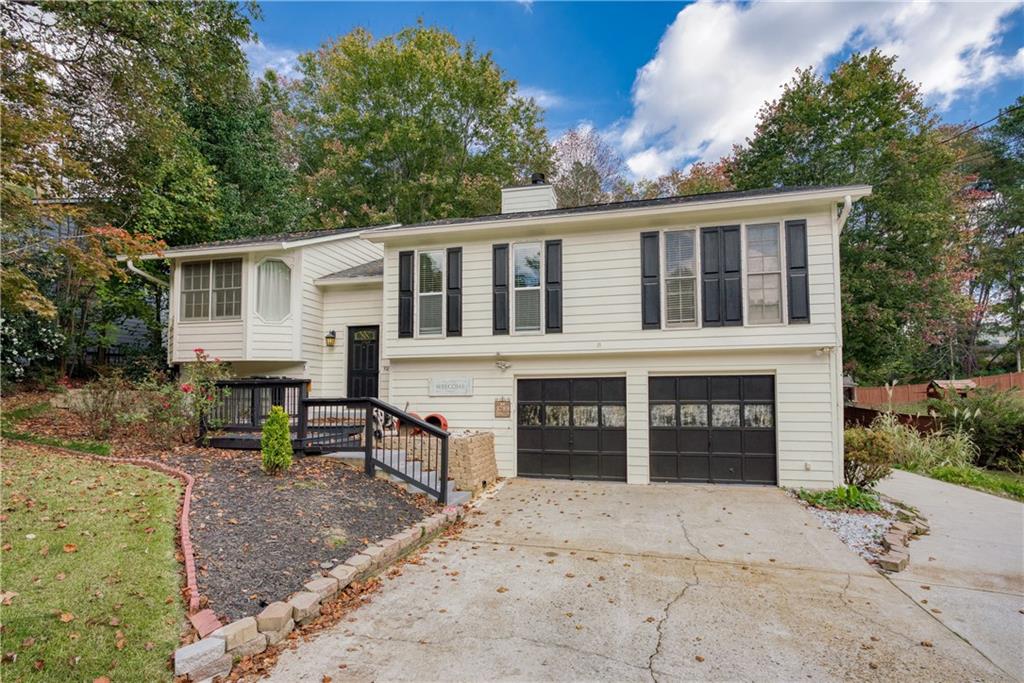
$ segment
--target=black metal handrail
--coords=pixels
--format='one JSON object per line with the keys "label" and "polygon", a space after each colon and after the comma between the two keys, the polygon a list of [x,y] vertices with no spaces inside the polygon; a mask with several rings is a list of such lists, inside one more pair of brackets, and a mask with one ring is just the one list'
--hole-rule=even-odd
{"label": "black metal handrail", "polygon": [[378,468],[435,497],[442,505],[448,501],[448,432],[381,400],[374,398],[303,398],[298,416],[297,428],[299,448],[301,452],[350,452],[363,454],[365,473],[372,478]]}

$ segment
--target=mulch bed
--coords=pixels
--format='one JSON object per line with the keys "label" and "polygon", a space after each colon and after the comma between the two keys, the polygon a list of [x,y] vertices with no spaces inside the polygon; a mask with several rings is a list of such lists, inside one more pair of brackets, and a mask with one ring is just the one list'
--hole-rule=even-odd
{"label": "mulch bed", "polygon": [[217,614],[232,620],[257,613],[266,605],[297,590],[314,575],[329,567],[321,563],[337,564],[368,545],[406,528],[433,512],[435,506],[422,497],[413,497],[387,481],[370,479],[360,472],[326,458],[298,458],[286,475],[268,476],[261,471],[259,453],[209,449],[183,448],[149,456],[190,472],[194,478],[191,526],[201,596]]}
{"label": "mulch bed", "polygon": [[[221,617],[230,620],[258,613],[268,603],[285,598],[326,567],[321,564],[341,562],[367,545],[407,528],[440,508],[425,496],[413,496],[387,481],[367,478],[363,473],[326,457],[296,458],[291,469],[284,475],[268,476],[261,471],[259,451],[234,451],[184,446],[163,449],[144,442],[139,429],[128,428],[105,440],[113,446],[113,456],[154,459],[190,473],[195,479],[192,500],[191,526],[201,599]],[[18,423],[19,430],[67,439],[90,438],[87,425],[72,410],[54,409]],[[4,400],[4,409],[12,409],[11,401]]]}

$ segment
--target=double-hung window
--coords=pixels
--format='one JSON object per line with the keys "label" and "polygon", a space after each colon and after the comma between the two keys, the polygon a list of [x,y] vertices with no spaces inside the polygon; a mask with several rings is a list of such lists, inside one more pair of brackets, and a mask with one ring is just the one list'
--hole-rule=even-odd
{"label": "double-hung window", "polygon": [[419,319],[418,326],[419,334],[425,336],[440,336],[444,328],[443,324],[444,282],[445,254],[444,250],[418,252],[418,304],[417,308]]}
{"label": "double-hung window", "polygon": [[670,326],[685,326],[696,325],[697,317],[697,275],[696,252],[696,230],[691,230],[664,232],[665,294],[665,321]]}
{"label": "double-hung window", "polygon": [[227,260],[192,262],[183,264],[181,268],[181,319],[186,321],[231,318],[241,317],[241,301],[242,261],[238,259]]}
{"label": "double-hung window", "polygon": [[748,320],[753,323],[782,323],[782,266],[779,224],[774,223],[747,225],[747,252],[746,256],[747,278],[747,298]]}
{"label": "double-hung window", "polygon": [[513,282],[514,330],[518,332],[540,331],[542,319],[542,282],[541,278],[542,268],[542,243],[515,244],[513,248]]}

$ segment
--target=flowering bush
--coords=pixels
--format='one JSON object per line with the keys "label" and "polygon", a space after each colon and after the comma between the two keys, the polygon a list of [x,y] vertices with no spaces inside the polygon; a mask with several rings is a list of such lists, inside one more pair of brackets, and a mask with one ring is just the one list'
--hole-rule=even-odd
{"label": "flowering bush", "polygon": [[185,379],[178,388],[185,399],[187,411],[198,434],[202,435],[209,429],[214,429],[218,426],[212,410],[227,394],[227,390],[218,387],[217,383],[232,376],[229,366],[218,358],[212,357],[202,348],[194,348],[195,360],[186,365],[182,374]]}
{"label": "flowering bush", "polygon": [[66,339],[52,322],[33,314],[0,318],[0,379],[5,385],[9,382],[19,382],[37,377],[43,369],[42,362],[56,359]]}

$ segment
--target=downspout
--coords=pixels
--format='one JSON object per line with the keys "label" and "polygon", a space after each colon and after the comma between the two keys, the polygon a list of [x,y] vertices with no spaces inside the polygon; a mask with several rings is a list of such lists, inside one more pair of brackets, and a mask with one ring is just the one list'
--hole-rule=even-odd
{"label": "downspout", "polygon": [[160,287],[166,288],[170,289],[170,283],[160,279],[136,267],[131,259],[126,259],[125,263],[129,271]]}
{"label": "downspout", "polygon": [[838,218],[838,232],[841,233],[849,217],[852,207],[852,199],[851,195],[845,195],[843,207]]}

